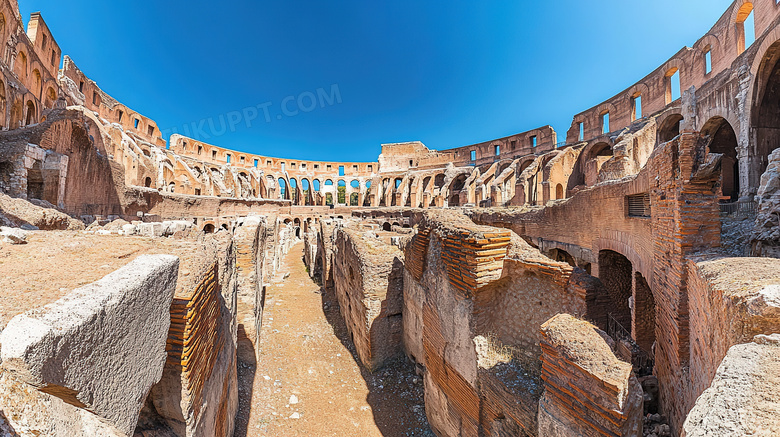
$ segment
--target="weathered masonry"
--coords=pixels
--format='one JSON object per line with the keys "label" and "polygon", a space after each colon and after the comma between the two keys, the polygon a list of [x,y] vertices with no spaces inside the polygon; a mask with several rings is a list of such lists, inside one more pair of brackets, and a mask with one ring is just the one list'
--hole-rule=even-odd
{"label": "weathered masonry", "polygon": [[435,151],[418,142],[383,144],[376,162],[332,162],[288,159],[235,151],[176,135],[165,141],[155,122],[108,96],[63,53],[40,13],[33,14],[25,31],[16,1],[0,1],[0,147],[0,344],[0,430],[10,435],[184,437],[230,437],[240,414],[254,407],[238,395],[241,356],[274,357],[262,344],[267,286],[286,279],[279,272],[286,254],[301,250],[309,274],[338,308],[332,314],[346,327],[344,340],[367,375],[407,362],[425,388],[424,413],[431,431],[438,436],[780,436],[778,377],[780,318],[780,7],[774,0],[735,1],[707,34],[627,89],[576,116],[563,139],[549,125],[487,142]]}

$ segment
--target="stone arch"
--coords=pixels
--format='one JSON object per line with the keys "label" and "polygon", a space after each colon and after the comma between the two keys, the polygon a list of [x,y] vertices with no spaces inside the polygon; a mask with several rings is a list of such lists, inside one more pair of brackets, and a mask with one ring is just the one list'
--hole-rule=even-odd
{"label": "stone arch", "polygon": [[738,7],[736,7],[732,10],[731,21],[734,24],[736,33],[735,38],[737,45],[737,53],[740,54],[746,49],[746,41],[744,25],[745,22],[749,16],[754,10],[754,6],[752,1],[742,0],[741,5],[738,1]]}
{"label": "stone arch", "polygon": [[26,113],[25,118],[25,125],[27,126],[33,124],[37,122],[37,113],[35,105],[32,100],[28,100],[25,109]]}
{"label": "stone arch", "polygon": [[599,278],[602,282],[610,302],[608,309],[608,314],[624,328],[631,333],[632,324],[632,317],[630,305],[630,299],[632,298],[633,268],[631,261],[625,256],[617,252],[610,250],[600,250],[598,255],[599,269]]}
{"label": "stone arch", "polygon": [[0,39],[4,44],[7,39],[5,33],[6,35],[7,25],[6,27],[7,22],[4,14],[0,12]]}
{"label": "stone arch", "polygon": [[556,187],[556,199],[563,199],[565,198],[564,193],[563,185],[559,183]]}
{"label": "stone arch", "polygon": [[448,189],[449,195],[448,206],[460,206],[460,195],[461,191],[465,188],[465,183],[468,178],[468,174],[464,173],[453,178],[450,184]]}
{"label": "stone arch", "polygon": [[554,260],[560,262],[565,262],[573,267],[577,267],[574,257],[564,250],[559,248],[554,248],[549,251],[549,257]]}
{"label": "stone arch", "polygon": [[588,153],[588,159],[593,159],[600,156],[613,156],[613,150],[612,145],[606,142],[599,142],[590,147]]}
{"label": "stone arch", "polygon": [[27,79],[28,59],[26,52],[22,50],[20,50],[17,55],[16,60],[14,66],[14,71],[22,82],[25,83]]}
{"label": "stone arch", "polygon": [[47,108],[53,108],[55,104],[57,99],[57,95],[55,90],[52,86],[48,87],[46,92],[44,102],[44,106]]}
{"label": "stone arch", "polygon": [[682,115],[677,113],[672,113],[667,115],[661,120],[659,119],[658,130],[657,128],[658,145],[672,140],[680,134],[680,124],[684,119]]}
{"label": "stone arch", "polygon": [[346,189],[346,183],[343,179],[339,179],[337,183],[337,200],[338,204],[346,204],[347,202]]}
{"label": "stone arch", "polygon": [[777,34],[770,45],[762,44],[762,56],[754,61],[755,77],[752,93],[753,99],[751,108],[750,125],[750,133],[754,147],[749,151],[747,171],[749,190],[753,194],[760,184],[761,175],[766,171],[769,154],[780,146],[780,113],[766,111],[780,111],[780,34]]}
{"label": "stone arch", "polygon": [[290,199],[289,194],[289,190],[287,189],[288,185],[285,179],[281,177],[279,177],[277,183],[279,187],[279,198],[284,200],[288,200]]}
{"label": "stone arch", "polygon": [[6,89],[4,81],[0,78],[0,128],[6,126],[6,120],[7,102]]}
{"label": "stone arch", "polygon": [[706,74],[705,65],[706,67],[705,55],[708,51],[710,54],[712,63],[714,66],[716,59],[716,54],[721,54],[721,43],[716,34],[709,33],[701,38],[693,47],[696,51],[696,63],[700,65],[702,74]]}
{"label": "stone arch", "polygon": [[42,96],[42,91],[43,84],[42,77],[40,71],[35,67],[32,72],[32,93],[36,96]]}
{"label": "stone arch", "polygon": [[[672,58],[664,64],[661,70],[665,73],[662,78],[663,82],[664,100],[665,105],[670,105],[673,101],[674,92],[672,88],[672,79],[675,74],[679,72],[680,79],[682,79],[682,71],[685,63],[679,58]],[[680,88],[679,92],[682,96],[682,86],[683,88],[682,80],[680,80]]]}
{"label": "stone arch", "polygon": [[392,230],[392,226],[389,222],[385,222],[382,227],[384,231],[390,231]]}
{"label": "stone arch", "polygon": [[701,134],[710,137],[709,152],[714,153],[719,153],[723,155],[721,162],[721,178],[720,183],[723,197],[729,197],[732,202],[738,200],[740,193],[740,178],[738,154],[737,152],[738,146],[736,133],[730,123],[724,118],[717,116],[707,121],[701,130]]}

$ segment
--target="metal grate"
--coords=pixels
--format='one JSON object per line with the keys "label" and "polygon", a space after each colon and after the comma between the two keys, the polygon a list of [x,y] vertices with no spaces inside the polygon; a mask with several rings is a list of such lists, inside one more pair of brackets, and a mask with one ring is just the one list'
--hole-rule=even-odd
{"label": "metal grate", "polygon": [[643,193],[634,195],[626,196],[626,203],[629,217],[651,217],[650,198],[649,193]]}

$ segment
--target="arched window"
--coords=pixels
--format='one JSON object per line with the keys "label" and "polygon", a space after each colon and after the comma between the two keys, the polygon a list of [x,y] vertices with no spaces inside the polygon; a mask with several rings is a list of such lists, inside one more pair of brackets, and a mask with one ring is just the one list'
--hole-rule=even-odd
{"label": "arched window", "polygon": [[664,78],[665,84],[665,102],[667,105],[680,98],[681,96],[680,73],[678,67],[673,67],[667,71]]}
{"label": "arched window", "polygon": [[337,193],[338,195],[338,203],[341,204],[345,204],[346,202],[346,184],[344,180],[339,180],[338,183]]}
{"label": "arched window", "polygon": [[56,92],[55,92],[54,88],[50,87],[46,91],[45,106],[47,108],[53,108],[57,98]]}
{"label": "arched window", "polygon": [[21,81],[26,81],[27,75],[27,55],[21,50],[17,56],[15,67],[14,70]]}
{"label": "arched window", "polygon": [[631,116],[631,120],[634,121],[642,118],[642,98],[641,93],[637,92],[631,98],[631,105],[632,111]]}
{"label": "arched window", "polygon": [[282,178],[278,178],[278,183],[280,191],[280,199],[288,199],[288,193],[286,181]]}
{"label": "arched window", "polygon": [[740,54],[755,41],[755,26],[753,8],[753,3],[744,3],[737,13],[736,24],[738,51]]}
{"label": "arched window", "polygon": [[27,111],[25,125],[30,125],[34,123],[35,123],[36,117],[36,109],[34,103],[30,100],[28,100],[26,110]]}
{"label": "arched window", "polygon": [[41,74],[38,69],[34,69],[33,72],[33,86],[32,90],[33,92],[36,96],[40,96],[42,91],[42,83]]}

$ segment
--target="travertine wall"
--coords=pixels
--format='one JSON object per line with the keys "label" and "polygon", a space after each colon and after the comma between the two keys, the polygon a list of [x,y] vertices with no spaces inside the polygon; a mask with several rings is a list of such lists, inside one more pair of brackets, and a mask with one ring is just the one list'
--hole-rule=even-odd
{"label": "travertine wall", "polygon": [[683,435],[687,437],[720,437],[742,435],[766,437],[778,435],[780,431],[780,398],[777,386],[780,382],[780,333],[769,336],[759,335],[750,343],[732,346],[718,367],[712,384],[697,401],[685,422]]}
{"label": "travertine wall", "polygon": [[710,385],[721,362],[734,345],[752,342],[753,336],[780,333],[780,308],[776,300],[780,286],[780,278],[776,275],[780,270],[780,260],[767,258],[729,258],[713,259],[701,256],[688,261],[690,321],[691,340],[690,349],[691,358],[689,371],[690,383],[682,392],[686,395],[675,401],[683,415],[687,413],[701,393]]}
{"label": "travertine wall", "polygon": [[385,362],[401,353],[402,331],[403,256],[398,248],[380,240],[373,232],[343,226],[336,231],[334,243],[333,268],[334,290],[339,303],[340,310],[353,341],[362,364],[372,372],[382,366]]}

